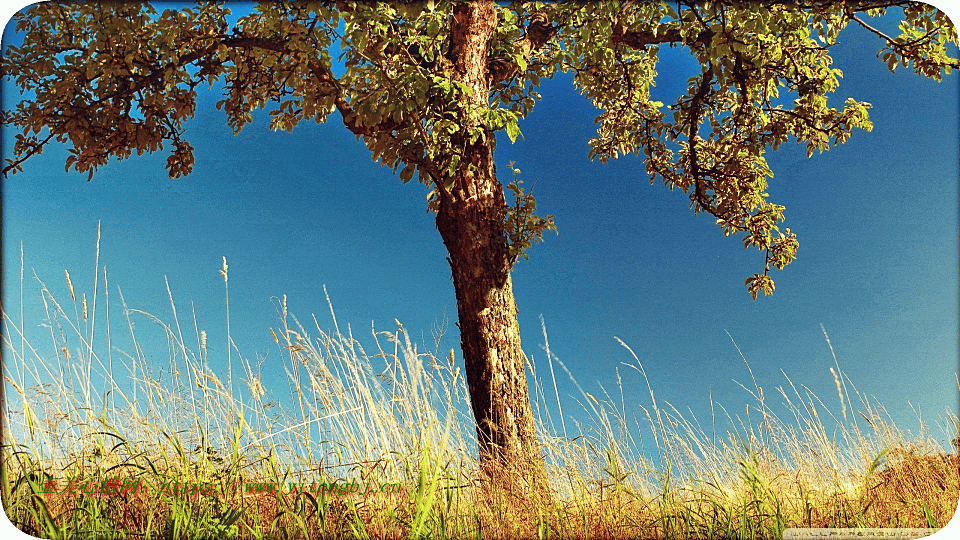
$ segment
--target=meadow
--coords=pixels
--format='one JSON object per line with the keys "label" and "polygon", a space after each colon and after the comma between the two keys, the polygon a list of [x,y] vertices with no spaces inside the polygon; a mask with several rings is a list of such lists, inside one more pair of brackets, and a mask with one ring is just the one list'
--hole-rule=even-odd
{"label": "meadow", "polygon": [[[742,387],[753,401],[737,415],[711,399],[713,417],[702,423],[679,406],[659,401],[648,382],[639,417],[629,414],[620,371],[633,370],[646,379],[645,367],[625,343],[620,368],[609,374],[612,392],[561,400],[556,377],[572,376],[550,350],[545,325],[542,338],[546,354],[532,358],[528,374],[554,497],[536,501],[477,481],[475,428],[457,351],[419,345],[403,325],[358,336],[339,326],[331,304],[328,323],[289,314],[285,297],[278,300],[279,320],[227,332],[271,331],[279,353],[270,368],[285,372],[290,395],[264,386],[263,366],[231,345],[223,358],[209,357],[207,334],[168,291],[170,314],[164,317],[134,308],[99,268],[96,279],[84,290],[64,273],[68,297],[57,298],[40,278],[28,280],[40,290],[47,318],[24,322],[22,260],[20,305],[3,305],[4,408],[1,483],[5,514],[23,532],[43,538],[663,538],[780,538],[785,528],[855,527],[940,528],[955,514],[960,486],[956,451],[936,442],[954,437],[960,427],[949,408],[934,427],[922,422],[919,434],[899,429],[879,401],[860,392],[833,356],[836,396],[819,396],[784,373],[784,385],[771,390],[755,384]],[[399,488],[358,494],[343,490],[303,488],[333,479]],[[221,272],[229,321],[229,270],[225,259]],[[24,330],[40,325],[48,336],[38,341]],[[139,339],[143,332],[160,332],[161,340]],[[576,422],[570,410],[584,411]]]}

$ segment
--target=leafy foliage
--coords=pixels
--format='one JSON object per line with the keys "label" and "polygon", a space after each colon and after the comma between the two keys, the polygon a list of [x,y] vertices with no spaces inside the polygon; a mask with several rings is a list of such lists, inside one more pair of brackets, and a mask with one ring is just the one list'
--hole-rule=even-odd
{"label": "leafy foliage", "polygon": [[512,265],[521,255],[526,261],[528,257],[526,250],[534,244],[543,242],[543,232],[547,230],[558,231],[554,222],[555,216],[549,215],[544,218],[533,215],[536,208],[536,202],[532,194],[532,187],[529,193],[525,192],[521,185],[523,181],[516,178],[522,172],[514,166],[512,160],[508,165],[515,179],[507,185],[507,189],[511,191],[515,201],[513,205],[508,207],[505,222],[505,228],[508,240],[508,245]]}
{"label": "leafy foliage", "polygon": [[[167,168],[172,179],[192,172],[193,148],[184,137],[185,122],[194,115],[199,85],[222,85],[223,97],[217,104],[236,133],[253,120],[254,110],[268,108],[271,129],[291,131],[302,121],[324,122],[336,110],[347,128],[367,145],[374,160],[398,172],[403,183],[416,178],[432,188],[427,208],[437,212],[460,172],[475,173],[468,151],[478,142],[494,147],[496,131],[504,131],[512,143],[521,135],[520,123],[539,101],[538,85],[559,72],[573,73],[575,86],[600,110],[597,135],[590,143],[590,157],[603,162],[630,153],[643,156],[645,177],[686,193],[694,213],[709,212],[726,236],[743,234],[743,244],[765,252],[764,272],[746,280],[751,295],[774,292],[769,266],[781,269],[796,258],[797,236],[779,231],[785,208],[768,200],[769,167],[764,155],[791,139],[806,146],[808,157],[847,141],[856,129],[870,130],[869,103],[850,98],[838,105],[831,100],[842,76],[829,53],[842,30],[851,25],[877,36],[882,46],[877,55],[892,71],[902,66],[938,81],[959,65],[949,53],[959,40],[945,14],[925,4],[894,0],[760,4],[726,1],[513,3],[495,6],[497,18],[485,69],[491,94],[478,102],[451,59],[460,45],[450,28],[455,1],[369,4],[360,2],[262,2],[230,28],[225,5],[205,2],[191,8],[158,10],[149,4],[52,2],[33,5],[15,19],[24,44],[8,47],[0,65],[2,75],[14,81],[26,98],[0,119],[20,131],[2,174],[20,171],[23,162],[54,140],[70,146],[65,168],[92,174],[109,161],[169,148]],[[686,93],[667,105],[649,97],[657,76],[658,49],[664,45],[685,49],[699,62],[702,72],[689,80]],[[504,224],[513,261],[553,226],[551,218],[533,218],[534,199],[515,183],[508,185],[518,203]],[[898,36],[890,36],[867,22],[888,12],[903,14]]]}

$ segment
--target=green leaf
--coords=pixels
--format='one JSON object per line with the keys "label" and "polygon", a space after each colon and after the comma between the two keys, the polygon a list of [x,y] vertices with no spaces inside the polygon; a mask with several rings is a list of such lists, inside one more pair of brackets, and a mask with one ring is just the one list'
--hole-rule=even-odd
{"label": "green leaf", "polygon": [[414,173],[414,169],[411,165],[407,165],[401,170],[400,174],[400,178],[403,183],[408,183],[412,178]]}
{"label": "green leaf", "polygon": [[520,133],[520,130],[516,120],[512,120],[505,125],[506,132],[512,143],[515,143],[517,137]]}
{"label": "green leaf", "polygon": [[515,56],[515,60],[518,66],[521,73],[525,71],[526,71],[527,66],[527,62],[525,58],[521,55],[520,56],[519,54]]}

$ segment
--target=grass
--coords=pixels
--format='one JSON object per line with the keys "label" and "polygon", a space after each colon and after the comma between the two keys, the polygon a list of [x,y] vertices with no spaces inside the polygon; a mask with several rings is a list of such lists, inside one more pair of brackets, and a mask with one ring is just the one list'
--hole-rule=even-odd
{"label": "grass", "polygon": [[[579,403],[589,418],[568,426],[555,380],[563,363],[551,353],[544,326],[545,359],[529,373],[543,450],[556,496],[549,503],[533,503],[507,491],[477,484],[475,431],[463,374],[456,365],[456,352],[421,352],[399,322],[395,331],[374,331],[362,341],[341,330],[331,307],[332,330],[323,330],[314,316],[306,326],[287,310],[285,297],[278,301],[279,324],[271,329],[281,357],[269,368],[286,372],[290,394],[282,406],[263,384],[262,365],[240,354],[228,331],[227,380],[211,368],[206,334],[193,311],[185,318],[167,288],[171,311],[169,321],[129,306],[118,288],[113,294],[98,259],[92,292],[77,294],[69,274],[64,275],[71,297],[59,299],[37,278],[47,318],[28,323],[3,306],[5,402],[0,486],[8,519],[27,534],[48,538],[730,538],[772,538],[793,527],[943,527],[954,514],[960,487],[956,455],[948,455],[927,429],[913,437],[900,431],[880,404],[859,392],[835,360],[834,376],[841,409],[838,414],[808,388],[784,375],[787,385],[777,388],[778,414],[761,386],[743,387],[754,399],[742,418],[710,400],[714,414],[733,427],[719,438],[670,403],[660,403],[647,382],[650,404],[639,418],[628,418],[619,369],[615,370],[618,391],[597,398],[581,389]],[[377,488],[366,496],[315,487],[334,481]],[[637,356],[625,345],[625,368],[647,375]],[[22,331],[39,323],[49,335],[41,345]],[[957,419],[949,413],[944,432],[957,433]],[[228,268],[225,260],[221,271],[228,305]],[[144,331],[159,331],[160,340],[140,339]],[[126,491],[119,496],[85,492],[112,489]],[[400,484],[402,490],[379,491],[384,483]],[[655,444],[643,451],[642,432]],[[546,361],[547,378],[536,371]]]}

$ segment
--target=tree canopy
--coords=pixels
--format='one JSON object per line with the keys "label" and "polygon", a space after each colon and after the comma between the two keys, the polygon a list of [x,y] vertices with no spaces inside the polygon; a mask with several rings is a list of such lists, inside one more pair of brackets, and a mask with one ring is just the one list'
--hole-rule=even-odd
{"label": "tree canopy", "polygon": [[[186,135],[186,123],[195,113],[198,86],[223,84],[223,99],[217,103],[234,131],[241,131],[257,109],[269,108],[271,129],[292,131],[303,120],[322,122],[338,111],[345,126],[368,146],[374,159],[394,170],[405,183],[415,177],[431,187],[430,209],[450,193],[465,150],[455,135],[462,132],[472,142],[488,140],[503,129],[512,141],[520,135],[520,121],[536,106],[540,80],[571,71],[578,89],[599,109],[597,137],[590,141],[589,156],[602,162],[626,154],[643,154],[645,177],[688,193],[693,211],[710,213],[725,235],[743,234],[743,245],[765,252],[764,269],[746,280],[751,295],[773,292],[770,266],[781,269],[795,258],[798,245],[795,233],[779,230],[785,208],[768,200],[768,179],[774,176],[763,155],[791,139],[806,146],[809,156],[846,141],[857,128],[870,131],[869,104],[850,97],[838,105],[833,97],[843,74],[828,54],[844,27],[855,25],[879,36],[879,57],[892,71],[901,66],[938,81],[959,63],[947,54],[958,35],[943,13],[925,4],[897,1],[776,3],[764,6],[737,2],[668,2],[514,3],[496,6],[495,27],[484,68],[490,80],[490,95],[478,101],[463,99],[472,89],[454,76],[453,49],[458,46],[448,2],[376,3],[342,2],[264,2],[229,27],[229,5],[204,2],[192,8],[159,10],[149,3],[40,3],[17,17],[16,29],[27,36],[20,47],[8,47],[0,68],[28,96],[1,119],[21,131],[3,173],[20,171],[24,161],[54,139],[71,147],[65,166],[91,175],[111,159],[167,149],[167,168],[172,179],[191,172],[195,155]],[[701,64],[701,73],[689,80],[687,93],[668,104],[650,99],[650,88],[657,78],[657,53],[660,46],[683,47]],[[515,258],[554,223],[532,215],[533,198],[518,192],[517,204],[505,221]],[[900,35],[890,36],[867,23],[870,17],[902,9]]]}

